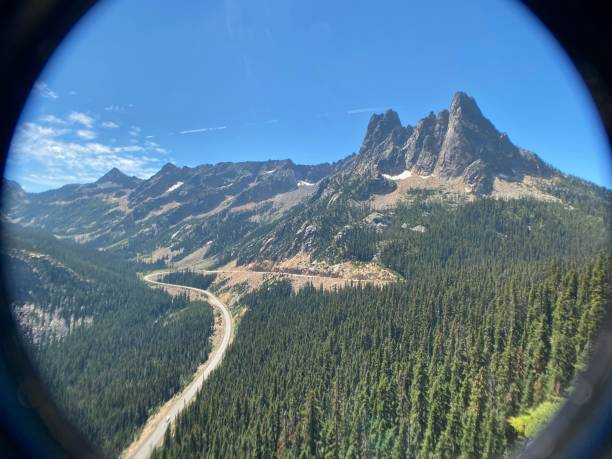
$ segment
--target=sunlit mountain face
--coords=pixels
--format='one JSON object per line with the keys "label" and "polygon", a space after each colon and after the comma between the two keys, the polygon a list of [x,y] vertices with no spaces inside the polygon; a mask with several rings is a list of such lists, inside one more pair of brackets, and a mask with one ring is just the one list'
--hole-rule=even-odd
{"label": "sunlit mountain face", "polygon": [[[181,168],[169,162],[149,178],[137,178],[114,168],[92,183],[67,185],[39,193],[28,193],[15,181],[5,180],[3,218],[6,232],[3,259],[13,279],[15,317],[56,398],[96,446],[110,454],[137,455],[161,446],[160,457],[183,457],[203,452],[212,456],[350,455],[470,457],[482,449],[489,458],[525,445],[564,402],[579,371],[585,367],[608,293],[609,190],[564,173],[530,152],[518,147],[484,116],[473,97],[458,91],[447,110],[429,114],[414,125],[403,125],[395,110],[371,116],[359,151],[333,163],[300,166],[291,160],[226,162]],[[126,385],[137,389],[139,397],[124,398]],[[174,437],[166,427],[177,423]]]}
{"label": "sunlit mountain face", "polygon": [[[368,227],[368,214],[377,213],[385,226],[394,219],[394,208],[417,199],[425,192],[428,201],[453,202],[472,202],[482,198],[505,199],[528,199],[569,204],[582,197],[604,204],[607,194],[605,190],[566,175],[540,159],[536,154],[516,147],[506,133],[500,133],[481,112],[475,100],[460,91],[454,96],[449,109],[423,118],[414,126],[403,126],[396,111],[371,116],[360,151],[332,164],[297,165],[291,160],[215,164],[181,168],[169,163],[147,180],[130,177],[115,168],[92,184],[72,185],[40,193],[27,193],[15,182],[7,182],[9,200],[4,212],[12,222],[49,230],[59,238],[68,239],[103,250],[120,253],[128,258],[175,263],[187,258],[191,261],[207,258],[222,264],[236,258],[239,263],[292,258],[299,253],[316,254],[326,257],[338,257],[336,246],[347,228]],[[332,207],[337,221],[322,225]],[[362,222],[352,222],[361,215]]]}
{"label": "sunlit mountain face", "polygon": [[105,456],[126,458],[243,457],[502,458],[529,445],[569,397],[588,361],[610,297],[610,192],[600,156],[609,151],[594,109],[572,67],[523,11],[506,2],[435,5],[400,2],[200,2],[186,10],[137,1],[101,3],[68,40],[37,83],[16,131],[3,187],[1,260],[8,279],[13,315],[32,358],[60,409]]}

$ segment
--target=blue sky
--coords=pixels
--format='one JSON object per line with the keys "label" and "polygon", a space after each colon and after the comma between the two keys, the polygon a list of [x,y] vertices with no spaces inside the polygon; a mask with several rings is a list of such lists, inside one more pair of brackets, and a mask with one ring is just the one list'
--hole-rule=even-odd
{"label": "blue sky", "polygon": [[392,108],[398,111],[403,124],[414,124],[429,112],[449,107],[454,92],[460,89],[475,97],[484,114],[517,145],[533,151],[562,170],[610,187],[607,140],[591,100],[575,69],[552,38],[524,8],[512,1],[364,1],[216,0],[173,3],[160,0],[106,0],[97,5],[74,29],[41,76],[20,122],[6,176],[19,181],[27,190],[38,191],[68,183],[93,181],[113,166],[140,177],[150,176],[166,162],[189,166],[214,162],[290,158],[301,164],[337,160],[359,149],[370,114]]}

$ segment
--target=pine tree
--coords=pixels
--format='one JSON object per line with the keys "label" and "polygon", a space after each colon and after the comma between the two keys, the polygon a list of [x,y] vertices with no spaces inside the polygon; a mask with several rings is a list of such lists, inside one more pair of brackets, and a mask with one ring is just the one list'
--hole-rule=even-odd
{"label": "pine tree", "polygon": [[395,439],[391,453],[391,459],[407,459],[408,442],[408,438],[407,427],[405,422],[401,422],[400,425],[398,434]]}
{"label": "pine tree", "polygon": [[588,287],[582,287],[589,292],[589,301],[584,305],[577,332],[576,348],[577,362],[576,366],[579,371],[585,367],[590,353],[592,344],[606,312],[605,307],[607,301],[606,286],[610,283],[606,281],[605,260],[604,256],[599,256],[593,267],[588,283]]}
{"label": "pine tree", "polygon": [[445,426],[446,420],[444,414],[448,411],[447,403],[447,399],[445,383],[445,378],[446,368],[442,365],[440,365],[436,375],[432,375],[430,379],[430,386],[427,395],[427,399],[428,417],[420,449],[422,457],[426,457],[429,451],[433,451],[436,445],[439,434]]}
{"label": "pine tree", "polygon": [[484,386],[484,370],[481,368],[475,375],[472,382],[467,410],[464,415],[463,429],[460,446],[460,459],[470,459],[478,456],[481,450],[480,437],[481,433],[480,426],[481,413],[483,408]]}
{"label": "pine tree", "polygon": [[565,286],[555,305],[553,316],[551,343],[551,355],[547,371],[548,375],[548,392],[559,396],[564,389],[568,387],[574,373],[574,365],[576,357],[576,352],[574,338],[575,333],[574,331],[575,321],[573,314],[575,307],[577,288],[577,278],[576,273],[572,271],[566,278],[564,282]]}
{"label": "pine tree", "polygon": [[[471,379],[464,377],[460,385],[459,389],[451,392],[451,399],[447,416],[445,427],[440,437],[435,450],[437,457],[444,458],[454,458],[458,457],[460,453],[462,434],[463,430],[462,421],[465,411],[469,388]],[[457,375],[455,385],[461,381]],[[454,360],[454,365],[458,365],[457,360]],[[458,374],[458,369],[455,369],[456,374]]]}
{"label": "pine tree", "polygon": [[412,381],[410,392],[410,411],[408,429],[408,438],[409,450],[418,451],[426,418],[426,402],[425,397],[426,385],[422,359],[422,353],[419,353],[415,364],[413,368]]}

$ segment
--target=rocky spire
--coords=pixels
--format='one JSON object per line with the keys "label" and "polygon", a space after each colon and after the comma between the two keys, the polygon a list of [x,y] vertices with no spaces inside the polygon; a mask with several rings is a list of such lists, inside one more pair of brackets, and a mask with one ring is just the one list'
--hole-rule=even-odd
{"label": "rocky spire", "polygon": [[537,156],[524,154],[484,116],[474,99],[463,92],[457,92],[454,96],[449,110],[443,110],[437,114],[431,113],[417,123],[416,127],[402,127],[397,113],[391,110],[371,117],[360,153],[352,172],[361,175],[366,174],[377,180],[381,174],[396,175],[405,169],[423,175],[433,174],[448,179],[462,177],[469,189],[485,194],[491,191],[495,176],[513,180],[521,180],[524,175],[545,175],[548,170]]}
{"label": "rocky spire", "polygon": [[465,93],[460,91],[455,93],[450,108],[450,112],[451,116],[460,117],[465,117],[480,120],[486,120],[483,115],[474,98],[470,97]]}
{"label": "rocky spire", "polygon": [[392,110],[388,110],[382,114],[374,114],[370,119],[361,150],[363,151],[367,150],[383,141],[392,134],[395,130],[401,130],[402,128],[398,113]]}

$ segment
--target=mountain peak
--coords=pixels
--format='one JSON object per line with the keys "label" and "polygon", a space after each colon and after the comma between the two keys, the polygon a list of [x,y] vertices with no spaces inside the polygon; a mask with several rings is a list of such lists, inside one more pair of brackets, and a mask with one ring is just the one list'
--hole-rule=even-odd
{"label": "mountain peak", "polygon": [[125,186],[129,186],[135,184],[139,180],[135,177],[131,177],[127,175],[117,168],[113,167],[110,171],[105,174],[99,179],[95,183],[113,183],[117,185]]}
{"label": "mountain peak", "polygon": [[458,91],[454,96],[451,104],[450,111],[451,116],[460,116],[472,118],[485,118],[481,111],[477,104],[475,99],[471,97],[464,92]]}
{"label": "mountain peak", "polygon": [[360,159],[355,164],[353,172],[374,177],[380,174],[393,177],[405,171],[410,171],[425,176],[432,174],[446,180],[463,178],[467,188],[478,193],[486,194],[492,192],[495,178],[499,177],[520,182],[525,175],[543,176],[551,173],[537,156],[522,155],[517,147],[484,116],[474,99],[462,91],[455,93],[449,109],[435,114],[431,112],[417,123],[416,127],[402,127],[397,113],[391,110],[371,117],[360,152]]}
{"label": "mountain peak", "polygon": [[161,168],[160,172],[166,172],[173,171],[178,169],[178,167],[172,163],[168,162]]}
{"label": "mountain peak", "polygon": [[24,192],[23,188],[20,184],[20,183],[14,180],[3,178],[3,185],[4,189],[10,189],[15,190],[20,192]]}
{"label": "mountain peak", "polygon": [[368,131],[378,129],[389,131],[397,127],[401,127],[400,119],[398,113],[391,109],[389,109],[381,114],[373,114],[370,119],[368,127]]}
{"label": "mountain peak", "polygon": [[367,149],[379,143],[389,136],[396,130],[401,130],[402,127],[398,113],[390,109],[382,114],[375,114],[371,116],[367,129],[363,144],[362,149]]}
{"label": "mountain peak", "polygon": [[117,168],[113,166],[113,168],[101,177],[97,182],[101,183],[102,182],[116,182],[117,180],[121,181],[124,180],[129,177]]}

